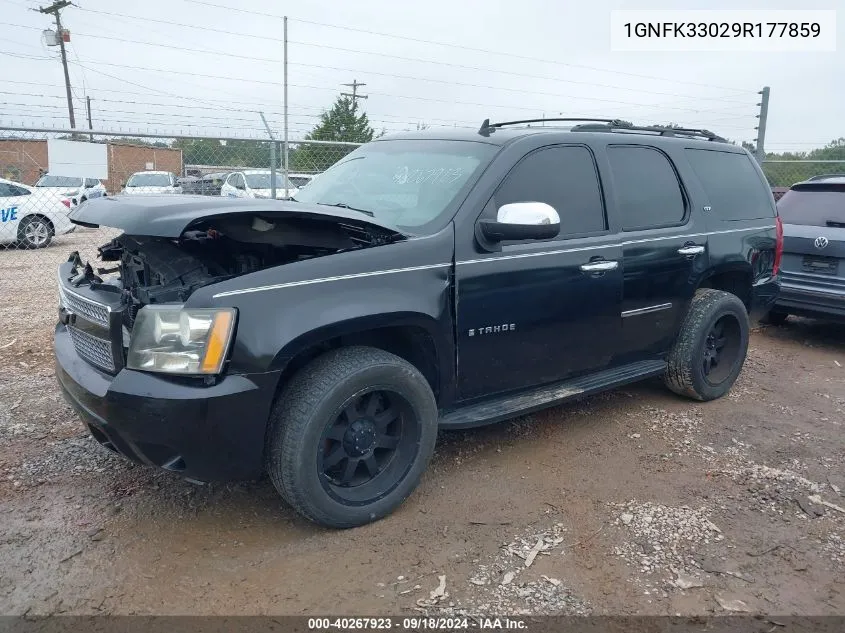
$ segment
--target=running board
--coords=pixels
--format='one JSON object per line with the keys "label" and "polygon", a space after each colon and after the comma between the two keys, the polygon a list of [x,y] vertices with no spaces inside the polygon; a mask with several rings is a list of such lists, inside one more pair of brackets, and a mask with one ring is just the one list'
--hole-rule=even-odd
{"label": "running board", "polygon": [[445,429],[455,429],[476,427],[490,424],[550,407],[574,398],[588,395],[664,373],[667,365],[665,361],[653,360],[633,363],[624,366],[587,375],[570,380],[540,387],[514,395],[510,394],[476,404],[466,406],[448,413],[440,419],[439,426]]}

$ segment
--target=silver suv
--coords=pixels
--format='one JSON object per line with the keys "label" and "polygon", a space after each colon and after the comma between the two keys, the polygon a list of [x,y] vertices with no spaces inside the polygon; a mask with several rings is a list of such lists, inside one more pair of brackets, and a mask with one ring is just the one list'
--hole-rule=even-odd
{"label": "silver suv", "polygon": [[782,283],[780,295],[768,318],[769,323],[778,324],[784,322],[789,314],[795,315],[845,321],[845,174],[817,176],[795,185],[776,203],[783,223],[784,241],[781,274]]}

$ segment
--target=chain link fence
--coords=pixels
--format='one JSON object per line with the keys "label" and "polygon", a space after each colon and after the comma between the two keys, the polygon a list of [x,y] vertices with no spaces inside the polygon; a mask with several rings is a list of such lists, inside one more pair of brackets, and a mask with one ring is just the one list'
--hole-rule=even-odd
{"label": "chain link fence", "polygon": [[845,160],[786,160],[772,159],[763,161],[762,167],[771,187],[776,200],[783,196],[791,185],[819,176],[832,174],[845,175]]}
{"label": "chain link fence", "polygon": [[[98,248],[118,234],[115,229],[81,227],[68,221],[72,210],[91,199],[103,196],[188,195],[283,199],[293,196],[316,176],[356,148],[358,144],[298,140],[289,142],[286,149],[282,141],[251,138],[165,137],[151,135],[95,132],[82,134],[71,130],[54,130],[0,127],[0,265],[4,270],[15,269],[16,275],[52,281],[56,266],[67,259],[71,252],[78,250],[84,259],[96,259]],[[50,139],[79,141],[105,148],[106,171],[93,170],[98,177],[91,177],[91,168],[80,164],[78,171],[65,162],[61,174],[50,173]],[[13,296],[15,289],[7,286],[0,274],[0,286],[3,296]],[[284,169],[286,153],[288,169]]]}
{"label": "chain link fence", "polygon": [[[68,218],[70,212],[85,201],[99,196],[192,195],[283,199],[294,195],[312,179],[357,147],[356,143],[338,143],[296,140],[285,144],[271,139],[180,136],[176,137],[98,132],[85,133],[28,128],[0,128],[0,252],[4,267],[29,268],[42,274],[53,269],[75,249],[88,259],[96,257],[96,249],[117,233],[109,228],[91,229],[72,224]],[[107,171],[94,179],[81,164],[77,175],[70,175],[66,165],[61,175],[49,173],[49,139],[72,140],[96,144],[105,148]],[[823,174],[845,174],[845,161],[765,160],[763,169],[777,199],[794,183]]]}

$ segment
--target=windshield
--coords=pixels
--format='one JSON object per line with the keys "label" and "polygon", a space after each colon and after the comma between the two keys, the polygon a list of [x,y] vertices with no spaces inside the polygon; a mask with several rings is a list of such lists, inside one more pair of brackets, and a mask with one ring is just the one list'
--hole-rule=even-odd
{"label": "windshield", "polygon": [[[251,174],[248,173],[244,175],[248,187],[252,189],[271,189],[271,176],[269,172],[265,173]],[[282,174],[278,173],[276,175],[276,184],[277,188],[296,188],[290,181],[287,187],[283,185],[284,180]]]}
{"label": "windshield", "polygon": [[789,190],[777,203],[778,212],[784,223],[824,227],[832,223],[839,225],[845,222],[845,185],[832,184],[811,186]]}
{"label": "windshield", "polygon": [[426,226],[438,224],[443,214],[452,207],[459,193],[490,160],[498,148],[490,144],[467,141],[421,140],[375,141],[360,147],[311,182],[296,195],[295,201],[329,205],[342,205],[370,212],[380,221],[400,227],[407,227],[419,230]]}
{"label": "windshield", "polygon": [[127,187],[168,187],[172,185],[170,177],[168,174],[155,174],[148,173],[144,174],[136,174],[131,177],[127,184]]}
{"label": "windshield", "polygon": [[58,176],[44,175],[37,182],[35,186],[38,187],[82,187],[82,178]]}

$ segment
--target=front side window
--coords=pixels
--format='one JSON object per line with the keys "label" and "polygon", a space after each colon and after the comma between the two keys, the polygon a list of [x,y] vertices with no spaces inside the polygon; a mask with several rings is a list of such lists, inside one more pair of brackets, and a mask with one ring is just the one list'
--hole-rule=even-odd
{"label": "front side window", "polygon": [[499,148],[490,144],[472,141],[414,139],[406,140],[378,141],[361,146],[304,187],[295,197],[296,201],[332,206],[350,207],[372,215],[381,221],[420,233],[435,229],[446,221],[459,203],[461,192],[471,185]]}
{"label": "front side window", "polygon": [[607,148],[613,178],[615,183],[622,228],[627,231],[656,228],[676,225],[682,222],[686,213],[686,207],[680,183],[674,169],[666,155],[653,148],[630,145],[618,145]]}
{"label": "front side window", "polygon": [[526,202],[544,202],[555,208],[561,220],[560,237],[603,231],[607,229],[606,216],[598,176],[592,154],[587,148],[578,146],[559,146],[541,149],[526,156],[510,171],[493,197],[497,208],[509,203]]}
{"label": "front side window", "polygon": [[133,175],[127,184],[128,187],[169,187],[172,183],[169,175],[165,174],[160,174],[143,173]]}

